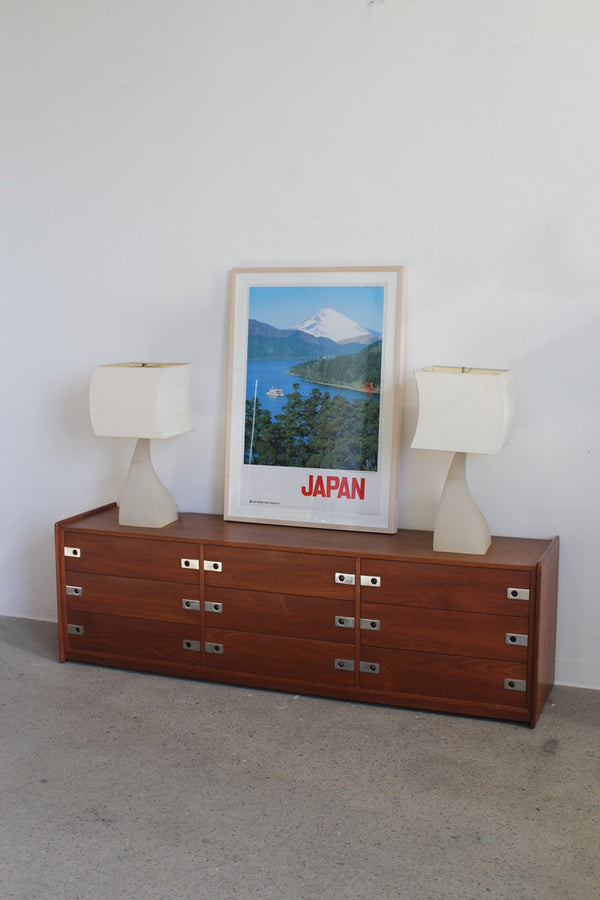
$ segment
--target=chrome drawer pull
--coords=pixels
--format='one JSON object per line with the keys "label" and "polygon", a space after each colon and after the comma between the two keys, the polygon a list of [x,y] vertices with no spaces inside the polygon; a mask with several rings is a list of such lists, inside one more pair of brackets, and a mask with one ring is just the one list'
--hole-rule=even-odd
{"label": "chrome drawer pull", "polygon": [[76,547],[70,547],[64,546],[64,557],[81,557],[82,553],[80,548]]}
{"label": "chrome drawer pull", "polygon": [[347,573],[335,572],[335,583],[354,585],[355,583],[355,574]]}
{"label": "chrome drawer pull", "polygon": [[200,610],[200,601],[198,600],[182,599],[182,608],[188,610]]}
{"label": "chrome drawer pull", "polygon": [[353,660],[344,659],[336,658],[334,662],[335,668],[339,670],[350,671],[354,671],[355,665]]}
{"label": "chrome drawer pull", "polygon": [[204,601],[204,610],[207,612],[222,613],[223,609],[223,604],[220,602]]}
{"label": "chrome drawer pull", "polygon": [[380,620],[370,619],[360,619],[360,626],[361,630],[378,631],[380,630],[381,626]]}
{"label": "chrome drawer pull", "polygon": [[506,633],[506,645],[522,646],[527,647],[528,645],[528,635],[522,634]]}
{"label": "chrome drawer pull", "polygon": [[506,690],[515,691],[526,692],[526,680],[510,679],[504,679],[504,687]]}
{"label": "chrome drawer pull", "polygon": [[365,661],[361,661],[359,667],[360,672],[364,673],[375,674],[379,674],[380,668],[379,664],[377,663]]}
{"label": "chrome drawer pull", "polygon": [[75,635],[84,635],[84,625],[68,624],[67,627],[67,633]]}
{"label": "chrome drawer pull", "polygon": [[224,649],[223,644],[218,644],[206,642],[204,646],[206,653],[219,654],[223,654]]}
{"label": "chrome drawer pull", "polygon": [[336,627],[345,628],[354,628],[355,624],[355,618],[351,617],[335,616],[334,619],[334,623]]}
{"label": "chrome drawer pull", "polygon": [[66,596],[82,596],[83,592],[83,588],[79,586],[66,585]]}
{"label": "chrome drawer pull", "polygon": [[218,561],[205,560],[203,564],[204,571],[209,571],[222,572],[222,563]]}
{"label": "chrome drawer pull", "polygon": [[201,645],[199,641],[193,641],[183,639],[182,646],[184,650],[199,652],[201,649]]}
{"label": "chrome drawer pull", "polygon": [[360,580],[361,586],[370,587],[381,587],[381,578],[378,576],[361,575]]}
{"label": "chrome drawer pull", "polygon": [[194,569],[199,570],[199,560],[190,558],[181,558],[181,567],[187,569]]}
{"label": "chrome drawer pull", "polygon": [[527,589],[512,588],[508,588],[506,595],[508,599],[517,599],[521,600],[528,601],[530,596],[530,591]]}

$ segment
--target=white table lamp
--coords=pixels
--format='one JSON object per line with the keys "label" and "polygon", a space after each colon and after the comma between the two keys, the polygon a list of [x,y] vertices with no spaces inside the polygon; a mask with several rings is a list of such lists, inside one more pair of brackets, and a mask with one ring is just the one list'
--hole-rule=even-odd
{"label": "white table lamp", "polygon": [[418,423],[412,444],[412,448],[453,451],[454,455],[449,470],[435,520],[433,550],[473,554],[485,554],[490,545],[491,539],[487,522],[471,496],[466,479],[466,453],[494,454],[507,442],[512,424],[513,394],[512,373],[507,370],[433,366],[415,371],[419,400]]}
{"label": "white table lamp", "polygon": [[89,404],[92,426],[96,436],[133,437],[137,440],[119,507],[119,524],[160,528],[178,518],[175,502],[156,474],[151,461],[150,440],[154,438],[164,439],[193,430],[189,393],[191,364],[151,363],[124,363],[97,367],[92,372],[89,389]]}

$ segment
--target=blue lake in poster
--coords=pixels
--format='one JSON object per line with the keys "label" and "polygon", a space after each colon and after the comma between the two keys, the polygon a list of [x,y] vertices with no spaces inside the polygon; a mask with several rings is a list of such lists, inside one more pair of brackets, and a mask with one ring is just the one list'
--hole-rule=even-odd
{"label": "blue lake in poster", "polygon": [[[320,385],[307,381],[289,371],[296,364],[289,360],[250,360],[247,365],[246,399],[253,402],[256,388],[256,396],[262,406],[274,415],[279,414],[286,401],[286,395],[291,393],[294,384],[298,384],[301,397],[308,397],[313,389],[317,386],[322,392],[329,391],[330,395],[340,394],[350,401],[366,396],[361,392],[342,388]],[[268,392],[273,388],[283,390],[283,396],[268,396]]]}

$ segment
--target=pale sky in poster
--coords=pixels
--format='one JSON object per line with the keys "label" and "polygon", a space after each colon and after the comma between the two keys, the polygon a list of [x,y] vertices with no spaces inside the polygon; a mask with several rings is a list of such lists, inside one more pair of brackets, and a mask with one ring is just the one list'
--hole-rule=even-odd
{"label": "pale sky in poster", "polygon": [[366,328],[381,333],[383,329],[384,286],[380,285],[366,285],[304,286],[251,286],[249,293],[249,318],[264,322],[281,329],[292,328],[323,308],[331,308],[344,315]]}

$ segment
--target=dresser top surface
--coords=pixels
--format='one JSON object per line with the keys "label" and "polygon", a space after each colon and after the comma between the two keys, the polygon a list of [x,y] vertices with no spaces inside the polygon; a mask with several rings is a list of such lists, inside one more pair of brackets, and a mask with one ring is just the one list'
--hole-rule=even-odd
{"label": "dresser top surface", "polygon": [[168,540],[190,540],[205,543],[223,543],[256,548],[357,555],[365,557],[390,557],[423,562],[476,566],[529,567],[536,566],[558,538],[540,539],[501,537],[493,537],[491,546],[486,554],[480,555],[445,553],[432,551],[432,532],[402,529],[393,534],[388,534],[227,521],[219,515],[181,512],[178,520],[162,528],[144,528],[119,525],[117,505],[113,504],[59,522],[58,526],[64,530]]}

